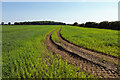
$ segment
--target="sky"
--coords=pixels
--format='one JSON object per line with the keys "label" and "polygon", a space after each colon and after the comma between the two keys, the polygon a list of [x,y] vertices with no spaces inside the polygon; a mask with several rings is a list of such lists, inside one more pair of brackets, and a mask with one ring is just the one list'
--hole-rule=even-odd
{"label": "sky", "polygon": [[118,19],[118,2],[2,2],[2,21],[6,23],[11,22],[27,21],[41,21],[45,20],[50,21],[55,21],[60,22],[71,23],[69,24],[76,22],[81,23],[90,22],[88,21],[93,22],[110,21],[117,21]]}

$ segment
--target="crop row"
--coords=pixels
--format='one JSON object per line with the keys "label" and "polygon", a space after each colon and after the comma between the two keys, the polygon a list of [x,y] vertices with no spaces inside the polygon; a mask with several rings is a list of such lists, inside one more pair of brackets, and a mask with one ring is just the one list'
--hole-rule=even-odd
{"label": "crop row", "polygon": [[105,54],[106,54],[118,57],[120,55],[118,49],[119,51],[119,46],[118,37],[119,37],[118,35],[119,31],[115,30],[98,29],[92,28],[74,27],[76,26],[64,26],[61,31],[61,34],[64,38],[72,43],[73,43],[81,47],[89,49],[94,51],[101,52]]}
{"label": "crop row", "polygon": [[50,31],[60,26],[40,26],[36,25],[32,26],[32,25],[26,26],[22,25],[16,26],[18,25],[14,26],[10,25],[12,26],[3,26],[3,44],[2,61],[3,61],[2,68],[2,77],[5,78],[78,78],[76,77],[83,78],[88,78],[93,77],[93,76],[83,73],[80,69],[74,66],[69,64],[65,61],[61,60],[60,56],[59,55],[52,52],[48,51],[46,46],[44,43],[46,36]]}

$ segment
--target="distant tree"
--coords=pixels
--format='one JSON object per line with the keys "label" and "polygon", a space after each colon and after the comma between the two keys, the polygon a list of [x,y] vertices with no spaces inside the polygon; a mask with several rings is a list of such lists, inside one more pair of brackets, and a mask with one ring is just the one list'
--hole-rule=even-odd
{"label": "distant tree", "polygon": [[33,21],[31,22],[15,22],[14,25],[67,25],[64,23],[60,22],[48,21]]}
{"label": "distant tree", "polygon": [[76,21],[73,25],[73,26],[77,26],[78,24]]}
{"label": "distant tree", "polygon": [[86,22],[85,25],[85,27],[91,27],[92,28],[97,27],[98,24],[95,22]]}
{"label": "distant tree", "polygon": [[4,22],[1,22],[1,25],[4,25]]}
{"label": "distant tree", "polygon": [[14,25],[19,25],[19,23],[18,22],[14,22]]}
{"label": "distant tree", "polygon": [[100,28],[105,28],[103,29],[109,28],[109,22],[107,21],[102,21],[104,22],[100,22],[99,25]]}
{"label": "distant tree", "polygon": [[86,25],[83,23],[78,26],[83,27]]}
{"label": "distant tree", "polygon": [[8,22],[8,25],[11,25],[11,22]]}
{"label": "distant tree", "polygon": [[109,23],[109,28],[112,29],[116,30],[120,30],[120,21],[117,21]]}
{"label": "distant tree", "polygon": [[99,23],[93,22],[86,22],[85,24],[83,23],[76,26],[78,26],[82,27],[95,28],[106,29],[119,30],[120,30],[120,21],[114,21],[112,22],[104,21]]}

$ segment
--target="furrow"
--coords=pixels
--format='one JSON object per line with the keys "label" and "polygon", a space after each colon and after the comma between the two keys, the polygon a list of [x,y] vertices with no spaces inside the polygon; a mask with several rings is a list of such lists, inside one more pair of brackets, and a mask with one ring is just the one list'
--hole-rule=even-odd
{"label": "furrow", "polygon": [[50,32],[51,33],[47,35],[45,42],[47,45],[48,49],[56,53],[60,53],[58,54],[60,55],[62,59],[67,60],[68,63],[78,66],[85,72],[88,72],[96,76],[96,77],[100,77],[100,76],[104,78],[119,78],[119,76],[117,72],[111,69],[109,69],[101,65],[97,64],[94,62],[92,62],[92,61],[80,56],[81,55],[78,55],[75,53],[71,51],[70,51],[62,46],[63,45],[60,45],[64,43],[59,44],[53,41],[51,37],[51,36],[53,32],[54,31]]}
{"label": "furrow", "polygon": [[109,56],[107,56],[103,54],[100,54],[96,52],[92,52],[92,51],[81,48],[73,44],[66,40],[61,36],[60,32],[62,28],[60,28],[60,29],[57,33],[58,36],[62,44],[61,45],[65,46],[63,47],[70,51],[78,55],[91,61],[97,64],[99,64],[109,69],[111,69],[118,72],[118,70],[119,72],[118,67],[120,67],[120,66],[116,65],[115,62],[119,63],[118,62],[119,60],[120,59]]}

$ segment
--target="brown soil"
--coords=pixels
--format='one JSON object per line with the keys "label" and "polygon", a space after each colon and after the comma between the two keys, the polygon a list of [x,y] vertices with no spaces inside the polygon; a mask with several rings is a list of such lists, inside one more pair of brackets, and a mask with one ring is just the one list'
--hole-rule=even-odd
{"label": "brown soil", "polygon": [[86,50],[74,45],[75,44],[72,44],[63,39],[63,38],[60,34],[60,30],[62,29],[60,29],[57,34],[58,34],[59,40],[60,38],[61,43],[54,42],[51,37],[51,36],[54,31],[50,32],[51,33],[47,35],[45,42],[49,50],[50,50],[56,53],[60,53],[58,54],[60,55],[62,59],[67,60],[68,63],[78,66],[85,72],[89,72],[97,77],[101,77],[100,76],[104,78],[119,78],[120,76],[120,74],[117,68],[118,68],[118,65],[116,65],[113,63],[108,61],[104,61],[103,58],[105,58],[111,60],[117,61],[117,59],[112,57],[101,54],[96,53],[88,50]]}
{"label": "brown soil", "polygon": [[119,60],[120,59],[112,56],[106,55],[102,53],[103,54],[95,52],[94,52],[80,47],[72,43],[71,43],[65,39],[61,36],[60,31],[62,28],[60,28],[60,29],[57,33],[57,34],[59,38],[62,43],[61,42],[61,47],[63,44],[64,48],[65,48],[69,50],[74,53],[76,53],[76,54],[81,56],[87,59],[90,59],[88,60],[95,62],[93,63],[97,63],[107,67],[108,68],[110,68],[114,70],[116,69],[117,72],[117,67],[120,67],[114,63],[116,62],[117,64]]}

